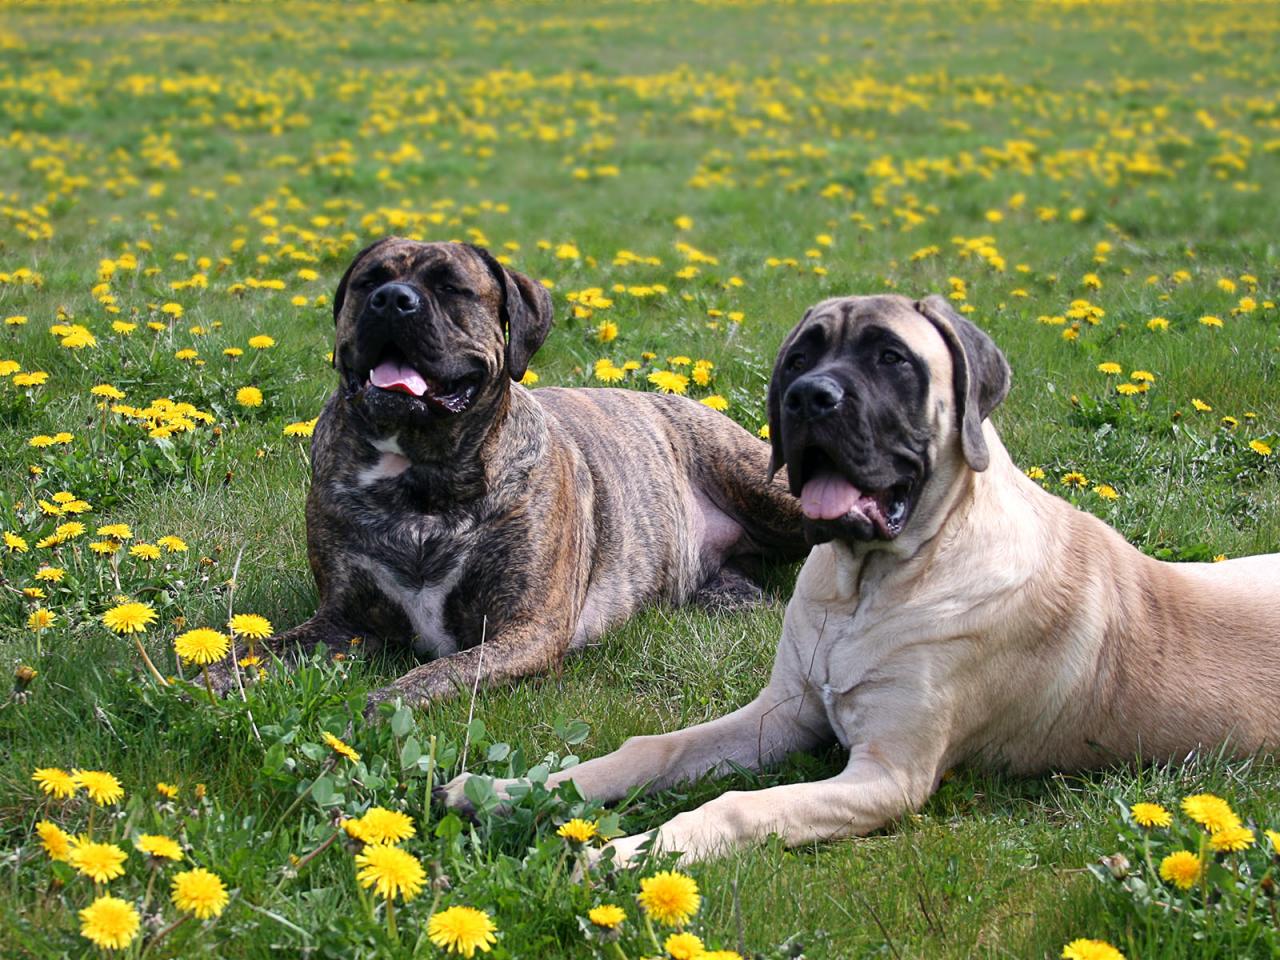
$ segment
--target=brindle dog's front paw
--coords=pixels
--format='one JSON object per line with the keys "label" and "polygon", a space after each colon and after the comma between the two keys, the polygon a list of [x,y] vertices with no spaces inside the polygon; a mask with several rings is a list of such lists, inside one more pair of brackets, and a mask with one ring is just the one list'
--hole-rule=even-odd
{"label": "brindle dog's front paw", "polygon": [[[236,680],[235,673],[236,667],[230,655],[222,660],[208,666],[208,687],[212,689],[214,695],[220,698],[225,697],[236,692],[239,687]],[[190,678],[193,683],[200,687],[206,687],[205,675],[201,671]],[[250,679],[246,677],[242,674],[242,683],[248,684]]]}

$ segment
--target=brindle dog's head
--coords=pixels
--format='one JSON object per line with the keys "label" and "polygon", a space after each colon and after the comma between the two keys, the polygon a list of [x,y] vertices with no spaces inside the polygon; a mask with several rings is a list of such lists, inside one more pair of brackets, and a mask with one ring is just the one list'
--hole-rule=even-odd
{"label": "brindle dog's head", "polygon": [[504,268],[483,248],[455,243],[425,243],[394,237],[378,241],[357,254],[340,281],[334,300],[336,331],[334,362],[345,398],[376,435],[397,436],[399,445],[412,460],[416,448],[439,447],[427,438],[458,433],[468,422],[491,421],[506,400],[512,380],[522,379],[530,359],[543,342],[552,322],[552,303],[541,284]]}
{"label": "brindle dog's head", "polygon": [[981,424],[1010,389],[1008,362],[987,334],[957,313],[944,298],[935,295],[917,303],[898,295],[830,299],[811,308],[782,344],[771,379],[768,402],[773,471],[786,464],[792,492],[801,499],[807,537],[812,544],[834,539],[849,541],[890,541],[904,532],[937,470],[953,474],[957,463],[982,472],[990,462]]}

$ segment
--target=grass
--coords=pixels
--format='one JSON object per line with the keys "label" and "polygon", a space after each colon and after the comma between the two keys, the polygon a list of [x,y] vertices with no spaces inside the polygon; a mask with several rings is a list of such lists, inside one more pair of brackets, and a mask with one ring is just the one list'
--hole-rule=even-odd
{"label": "grass", "polygon": [[[289,627],[309,615],[316,599],[305,561],[306,440],[282,431],[314,416],[332,385],[329,297],[353,250],[384,231],[481,242],[554,287],[558,325],[532,365],[542,384],[591,385],[597,359],[641,362],[628,387],[679,355],[713,361],[714,380],[691,395],[724,397],[737,421],[758,429],[773,349],[810,302],[849,292],[951,293],[1008,353],[1016,386],[995,420],[1016,460],[1149,553],[1175,560],[1280,550],[1280,429],[1276,235],[1280,129],[1277,7],[1269,3],[993,3],[349,5],[26,4],[0,10],[0,320],[0,358],[21,365],[0,380],[0,527],[27,543],[0,556],[0,654],[40,674],[0,709],[0,921],[7,956],[55,957],[89,952],[74,913],[91,899],[87,882],[44,857],[31,831],[43,816],[82,830],[85,805],[50,803],[29,778],[41,766],[112,770],[129,793],[95,829],[122,842],[142,828],[181,835],[190,859],[225,878],[232,903],[218,920],[185,923],[150,947],[147,956],[438,954],[421,936],[432,894],[400,909],[398,949],[358,891],[341,841],[291,875],[289,863],[330,839],[334,811],[403,803],[419,817],[426,784],[469,764],[495,773],[612,750],[626,738],[708,719],[749,700],[765,681],[793,571],[776,571],[771,605],[744,617],[651,609],[548,676],[354,732],[365,766],[326,772],[320,730],[341,734],[366,692],[406,668],[403,658],[310,667],[219,706],[149,683],[130,644],[100,624],[117,593],[153,604],[161,617],[144,638],[163,673],[178,673],[170,642],[181,626],[221,626],[232,607]],[[697,928],[711,944],[774,956],[1051,957],[1075,937],[1107,938],[1130,956],[1266,955],[1276,949],[1186,913],[1152,918],[1085,870],[1123,842],[1116,803],[1218,791],[1259,826],[1277,826],[1276,765],[1199,757],[1180,767],[1025,780],[959,770],[917,816],[871,838],[785,852],[774,842],[691,870],[706,897]],[[607,895],[634,912],[635,875],[593,893],[569,882],[553,824],[590,806],[534,795],[509,817],[483,816],[474,830],[430,808],[410,848],[451,881],[441,900],[490,910],[502,933],[493,956],[591,956],[577,918]],[[210,415],[165,438],[99,405],[94,385],[114,384],[134,408],[166,396]],[[622,805],[619,828],[638,831],[725,788],[706,782]],[[35,544],[69,519],[41,510],[61,490],[88,501],[87,534],[55,548]],[[836,754],[729,781],[737,788],[819,776],[841,763]],[[112,559],[88,551],[95,529],[126,522],[134,535]],[[112,892],[139,898],[147,869],[136,851]],[[128,547],[179,536],[191,549],[145,561]],[[49,329],[83,324],[96,344],[73,349]],[[595,287],[613,306],[575,311],[570,293]],[[1136,370],[1154,376],[1145,393],[1117,393]],[[243,408],[234,395],[249,384],[262,389],[263,405]],[[157,780],[181,786],[176,804],[157,804]],[[32,579],[42,563],[67,569],[58,584]],[[57,617],[39,633],[26,625],[38,605]],[[435,736],[435,763],[406,759]],[[615,264],[622,249],[659,263]],[[29,446],[65,430],[69,443]]]}

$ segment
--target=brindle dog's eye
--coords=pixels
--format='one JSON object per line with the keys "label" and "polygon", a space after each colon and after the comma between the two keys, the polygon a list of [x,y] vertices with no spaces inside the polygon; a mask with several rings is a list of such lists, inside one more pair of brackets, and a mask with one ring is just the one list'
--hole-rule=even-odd
{"label": "brindle dog's eye", "polygon": [[886,349],[880,354],[879,363],[886,365],[898,365],[906,362],[905,358],[897,351],[890,349]]}
{"label": "brindle dog's eye", "polygon": [[436,292],[450,295],[467,296],[471,296],[471,291],[448,283],[434,285]]}
{"label": "brindle dog's eye", "polygon": [[785,365],[787,370],[792,371],[797,371],[804,367],[807,359],[804,353],[798,351],[791,354],[787,360]]}

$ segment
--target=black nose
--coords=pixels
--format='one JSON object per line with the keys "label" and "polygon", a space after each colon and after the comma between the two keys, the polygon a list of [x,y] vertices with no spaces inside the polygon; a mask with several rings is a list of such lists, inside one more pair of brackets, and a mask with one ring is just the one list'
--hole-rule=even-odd
{"label": "black nose", "polygon": [[416,313],[422,306],[422,297],[413,287],[401,282],[388,282],[377,288],[368,301],[368,308],[377,315],[388,318],[405,317]]}
{"label": "black nose", "polygon": [[815,419],[829,414],[839,406],[844,396],[842,386],[829,376],[818,374],[804,377],[794,382],[787,390],[784,399],[784,405],[787,412],[792,415]]}

